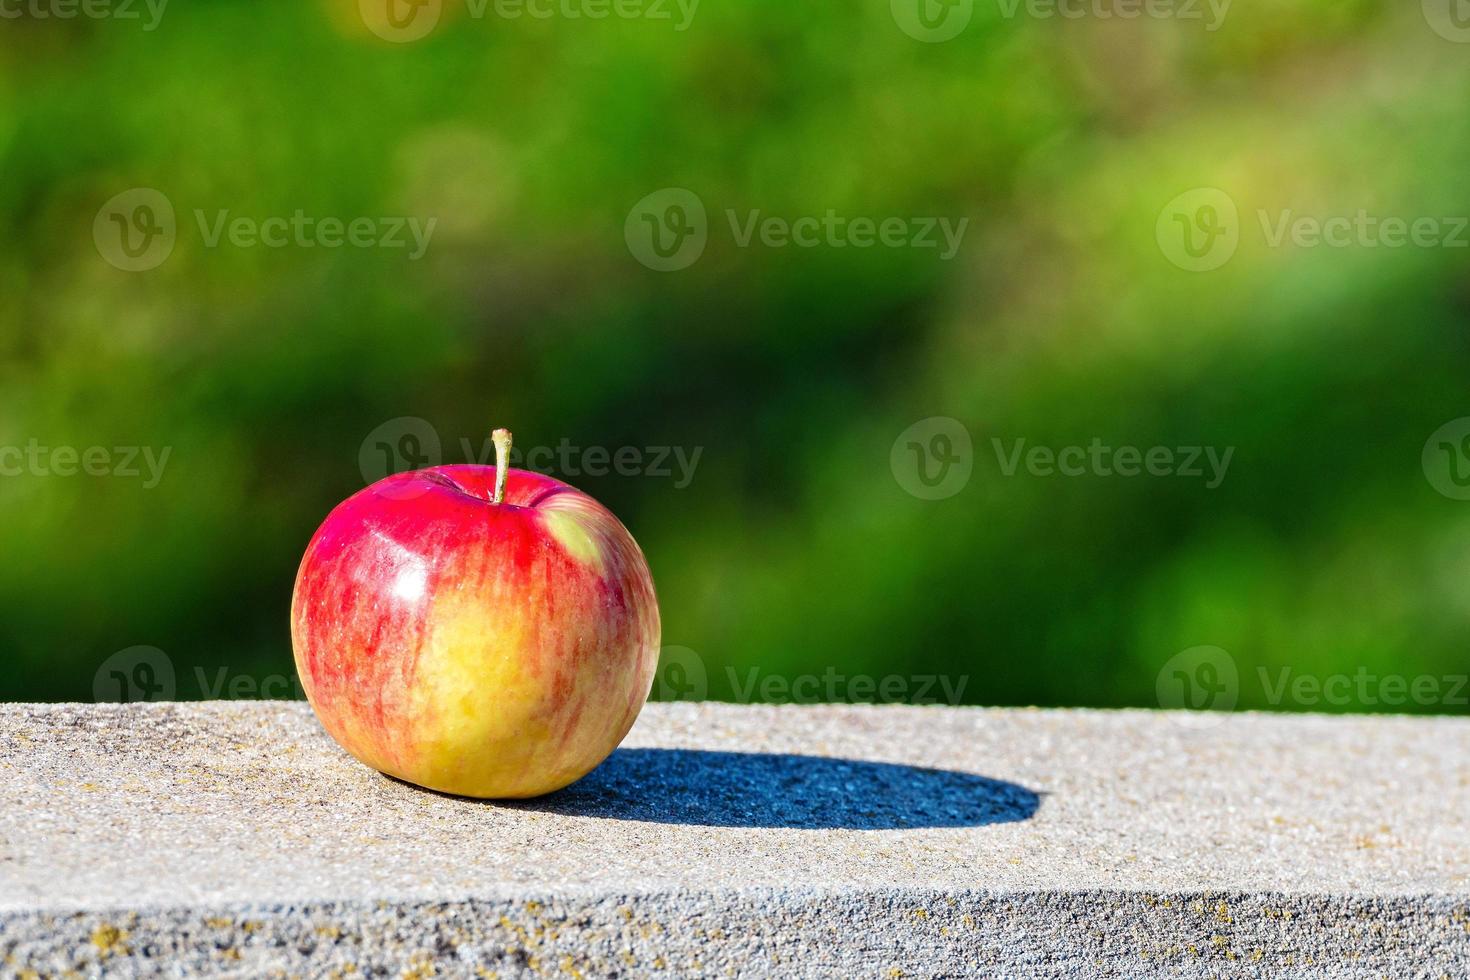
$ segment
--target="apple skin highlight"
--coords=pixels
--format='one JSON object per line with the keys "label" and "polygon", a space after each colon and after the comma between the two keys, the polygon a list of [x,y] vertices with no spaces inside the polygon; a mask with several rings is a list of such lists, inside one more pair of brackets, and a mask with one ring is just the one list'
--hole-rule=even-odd
{"label": "apple skin highlight", "polygon": [[643,554],[623,524],[593,498],[551,477],[509,468],[502,502],[494,502],[496,466],[450,465],[391,476],[355,494],[332,511],[309,544],[297,577],[291,612],[294,657],[307,696],[327,732],[354,757],[377,770],[429,789],[476,798],[529,798],[562,788],[594,769],[623,740],[647,698],[657,666],[661,627],[652,579]]}

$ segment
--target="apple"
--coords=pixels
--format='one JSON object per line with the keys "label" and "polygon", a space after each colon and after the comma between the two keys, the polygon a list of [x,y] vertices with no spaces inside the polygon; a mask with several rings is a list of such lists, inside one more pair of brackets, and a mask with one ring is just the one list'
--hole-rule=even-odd
{"label": "apple", "polygon": [[356,759],[384,773],[429,789],[476,798],[524,798],[552,792],[581,778],[605,759],[629,731],[649,694],[659,655],[660,619],[651,574],[638,544],[613,514],[588,495],[552,477],[507,467],[511,434],[495,431],[496,465],[444,465],[390,476],[351,496],[330,513],[305,550],[290,610],[294,657],[306,695],[326,731]]}

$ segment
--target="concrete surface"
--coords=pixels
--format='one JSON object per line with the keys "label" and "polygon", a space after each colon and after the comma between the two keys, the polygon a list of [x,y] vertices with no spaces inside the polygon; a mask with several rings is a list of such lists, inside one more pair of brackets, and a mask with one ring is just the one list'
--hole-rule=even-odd
{"label": "concrete surface", "polygon": [[304,703],[220,703],[135,705],[0,705],[0,975],[58,975],[549,976],[1112,977],[1173,976],[1470,977],[1470,720],[1231,715],[1202,730],[1193,717],[1162,713],[821,706],[651,705],[614,759],[578,786],[547,799],[502,806],[435,795],[382,777],[347,758],[322,732]]}

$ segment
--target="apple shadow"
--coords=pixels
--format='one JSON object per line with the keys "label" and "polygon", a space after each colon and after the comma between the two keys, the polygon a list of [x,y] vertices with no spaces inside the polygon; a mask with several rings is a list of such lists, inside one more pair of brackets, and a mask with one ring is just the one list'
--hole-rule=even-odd
{"label": "apple shadow", "polygon": [[616,750],[601,766],[572,786],[537,799],[499,802],[504,807],[574,816],[720,827],[878,830],[976,826],[1027,820],[1040,806],[1040,794],[1019,785],[963,772],[859,760],[798,755],[694,750],[634,748]]}

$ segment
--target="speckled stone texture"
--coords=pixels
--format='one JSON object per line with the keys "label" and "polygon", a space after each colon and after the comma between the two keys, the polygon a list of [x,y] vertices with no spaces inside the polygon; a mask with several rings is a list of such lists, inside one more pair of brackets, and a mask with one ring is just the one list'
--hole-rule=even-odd
{"label": "speckled stone texture", "polygon": [[1243,715],[1199,717],[1165,713],[840,706],[650,705],[618,754],[583,782],[550,798],[504,805],[445,797],[392,781],[353,762],[325,736],[304,703],[219,703],[138,705],[0,705],[0,975],[227,976],[551,976],[1470,977],[1470,720]]}

